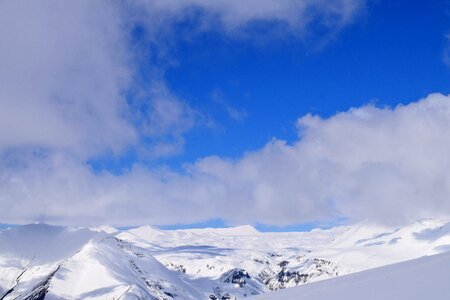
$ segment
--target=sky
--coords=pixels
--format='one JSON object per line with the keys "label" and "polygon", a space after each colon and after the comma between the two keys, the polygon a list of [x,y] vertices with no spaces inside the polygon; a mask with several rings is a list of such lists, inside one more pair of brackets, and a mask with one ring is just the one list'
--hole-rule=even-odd
{"label": "sky", "polygon": [[62,2],[47,0],[37,3],[17,1],[0,3],[0,205],[0,224],[22,224],[32,222],[88,226],[106,224],[123,227],[152,224],[167,228],[181,228],[251,224],[262,230],[298,230],[369,219],[384,224],[399,224],[423,218],[447,218],[450,214],[450,95],[450,3],[446,1],[280,0],[93,1]]}

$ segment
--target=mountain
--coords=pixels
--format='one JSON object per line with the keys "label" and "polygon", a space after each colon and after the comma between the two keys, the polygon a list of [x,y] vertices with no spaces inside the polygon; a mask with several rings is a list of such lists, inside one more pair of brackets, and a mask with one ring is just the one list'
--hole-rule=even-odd
{"label": "mountain", "polygon": [[450,223],[439,220],[423,220],[400,228],[379,226],[366,222],[324,230],[318,229],[308,232],[263,233],[248,225],[229,228],[215,228],[172,230],[162,230],[148,225],[120,232],[110,227],[100,227],[91,229],[33,224],[0,230],[0,300],[13,299],[197,299],[219,300],[238,299],[357,272],[424,256],[444,252],[450,249]]}
{"label": "mountain", "polygon": [[103,299],[171,299],[178,295],[183,295],[181,299],[199,299],[204,296],[191,285],[186,283],[177,272],[170,271],[150,255],[128,243],[123,242],[104,232],[97,232],[86,229],[81,229],[51,226],[40,224],[32,224],[0,232],[0,291],[1,299]]}
{"label": "mountain", "polygon": [[311,283],[306,285],[284,290],[277,291],[254,297],[249,298],[249,300],[284,300],[288,299],[341,300],[357,299],[374,300],[424,300],[428,299],[439,300],[447,300],[450,296],[450,287],[449,283],[450,273],[450,253],[443,253],[377,268],[319,282]]}

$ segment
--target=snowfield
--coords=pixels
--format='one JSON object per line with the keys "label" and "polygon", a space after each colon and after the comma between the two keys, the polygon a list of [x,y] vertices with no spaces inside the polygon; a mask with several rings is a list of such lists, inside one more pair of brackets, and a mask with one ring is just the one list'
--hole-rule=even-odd
{"label": "snowfield", "polygon": [[263,295],[250,298],[253,300],[274,300],[297,299],[326,300],[330,299],[337,300],[362,299],[367,300],[442,300],[448,300],[450,297],[450,253],[444,253],[395,264],[344,276],[289,289],[278,291]]}
{"label": "snowfield", "polygon": [[[118,231],[112,227],[78,228],[31,224],[0,231],[0,299],[195,299],[222,300],[237,299],[264,294],[263,299],[271,299],[273,291],[308,284],[301,287],[273,293],[274,299],[297,299],[302,295],[313,295],[311,299],[322,299],[331,293],[336,300],[340,292],[345,299],[403,299],[394,297],[409,284],[424,290],[431,289],[439,295],[450,295],[440,284],[449,278],[449,256],[445,254],[372,270],[318,283],[313,282],[362,271],[395,263],[444,252],[450,249],[450,223],[438,220],[424,220],[399,228],[380,227],[367,222],[325,230],[297,233],[262,233],[250,226],[215,229],[161,230],[151,226],[145,226],[125,231]],[[380,291],[388,293],[378,297],[368,298]],[[442,299],[431,297],[419,299]],[[413,296],[421,296],[418,291]],[[368,294],[361,296],[362,291]]]}

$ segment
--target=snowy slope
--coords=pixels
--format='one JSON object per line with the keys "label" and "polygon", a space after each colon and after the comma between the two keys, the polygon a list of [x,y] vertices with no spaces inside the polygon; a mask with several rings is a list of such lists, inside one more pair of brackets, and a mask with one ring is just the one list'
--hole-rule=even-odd
{"label": "snowy slope", "polygon": [[169,270],[150,255],[131,245],[103,232],[96,232],[85,229],[58,227],[39,224],[34,224],[8,230],[0,231],[0,299],[53,299],[119,299],[170,299],[174,298],[185,299],[200,299],[204,297],[203,292],[190,283],[186,283],[180,274]]}
{"label": "snowy slope", "polygon": [[30,290],[40,282],[45,280],[58,266],[59,262],[74,254],[88,241],[97,234],[85,229],[76,230],[71,228],[43,225],[26,225],[12,229],[0,231],[0,296],[14,287],[15,291],[8,294],[12,295],[16,292]]}
{"label": "snowy slope", "polygon": [[300,299],[323,300],[333,299],[336,300],[357,300],[361,299],[370,300],[426,300],[430,299],[437,300],[446,300],[450,299],[450,253],[444,253],[408,261],[348,275],[340,277],[293,288],[270,293],[250,298],[256,300],[277,300]]}

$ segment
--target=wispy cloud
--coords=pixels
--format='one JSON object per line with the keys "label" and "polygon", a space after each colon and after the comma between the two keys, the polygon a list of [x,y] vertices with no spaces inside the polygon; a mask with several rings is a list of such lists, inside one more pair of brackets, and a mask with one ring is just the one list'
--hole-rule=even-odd
{"label": "wispy cloud", "polygon": [[219,89],[215,89],[211,94],[212,101],[226,112],[229,117],[235,121],[243,121],[247,116],[247,114],[245,110],[236,108],[237,107],[232,106],[223,94]]}
{"label": "wispy cloud", "polygon": [[450,33],[446,35],[445,36],[445,42],[444,51],[442,59],[445,64],[450,67]]}
{"label": "wispy cloud", "polygon": [[241,30],[255,22],[261,22],[273,21],[283,23],[291,29],[300,32],[306,33],[312,23],[316,22],[320,23],[324,26],[335,27],[342,27],[353,21],[353,19],[365,5],[365,1],[351,0],[316,1],[303,0],[299,1],[293,0],[282,0],[278,1],[268,0],[250,0],[245,2],[236,0],[221,0],[215,1],[201,0],[173,1],[156,0],[152,1],[139,2],[138,6],[145,9],[150,16],[161,15],[160,19],[167,19],[175,17],[179,19],[189,17],[196,16],[201,18],[204,30],[211,25],[217,26],[218,24],[224,30],[231,33],[237,30]]}

